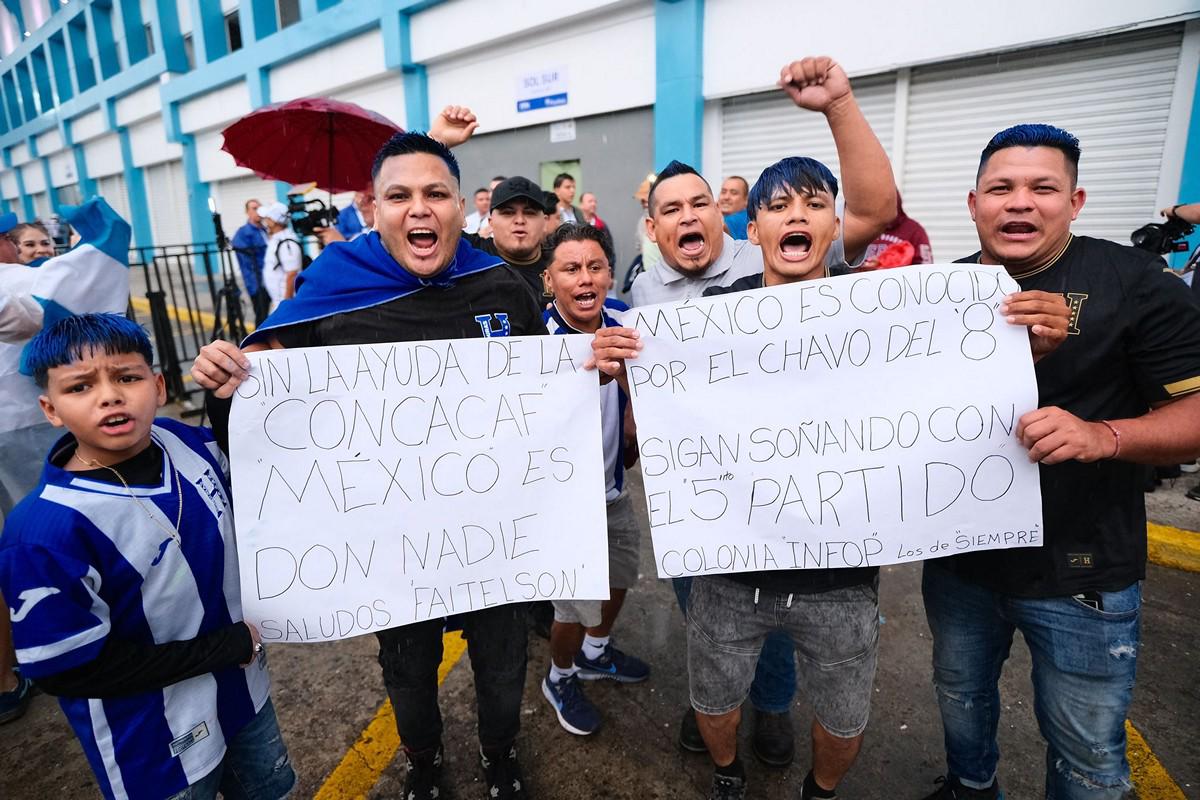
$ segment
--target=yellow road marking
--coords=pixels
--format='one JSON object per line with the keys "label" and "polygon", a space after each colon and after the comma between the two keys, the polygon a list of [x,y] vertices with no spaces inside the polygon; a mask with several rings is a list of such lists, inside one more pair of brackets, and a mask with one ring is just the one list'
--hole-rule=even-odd
{"label": "yellow road marking", "polygon": [[1148,558],[1151,562],[1163,566],[1194,572],[1200,572],[1200,533],[1180,529],[1148,522],[1147,531]]}
{"label": "yellow road marking", "polygon": [[1130,764],[1132,781],[1135,787],[1137,796],[1143,800],[1186,800],[1185,795],[1153,753],[1145,740],[1132,723],[1126,720],[1127,748],[1127,758]]}
{"label": "yellow road marking", "polygon": [[[395,716],[390,702],[385,702],[338,765],[329,775],[314,796],[314,800],[348,800],[365,797],[394,758],[401,744],[395,725]],[[461,657],[467,645],[458,631],[443,635],[443,658],[438,671],[439,687],[449,672]]]}
{"label": "yellow road marking", "polygon": [[[211,312],[199,310],[190,311],[167,304],[167,315],[173,320],[193,324],[200,323],[207,330],[211,330],[217,320]],[[150,304],[148,300],[142,297],[133,296],[129,299],[134,309],[140,313],[150,314]],[[247,333],[252,332],[255,328],[254,324],[247,321],[245,325]]]}

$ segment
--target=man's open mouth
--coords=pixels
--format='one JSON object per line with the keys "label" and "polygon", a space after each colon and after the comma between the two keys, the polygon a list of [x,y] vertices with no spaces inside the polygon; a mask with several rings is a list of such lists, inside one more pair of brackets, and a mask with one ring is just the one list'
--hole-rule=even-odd
{"label": "man's open mouth", "polygon": [[598,295],[594,292],[584,292],[574,296],[574,301],[581,310],[590,310],[595,307],[598,300]]}
{"label": "man's open mouth", "polygon": [[432,253],[436,248],[438,240],[438,236],[433,230],[426,228],[417,228],[408,233],[407,239],[415,254],[420,255],[427,255]]}
{"label": "man's open mouth", "polygon": [[697,257],[701,255],[704,250],[705,244],[705,240],[703,234],[696,232],[683,234],[679,239],[679,250],[683,255],[691,257]]}
{"label": "man's open mouth", "polygon": [[802,260],[807,257],[811,249],[812,243],[811,238],[806,234],[797,232],[789,234],[782,239],[780,247],[782,253],[785,258],[789,260]]}
{"label": "man's open mouth", "polygon": [[1001,233],[1012,236],[1027,236],[1037,233],[1037,228],[1031,223],[1023,221],[1011,221],[1001,225]]}

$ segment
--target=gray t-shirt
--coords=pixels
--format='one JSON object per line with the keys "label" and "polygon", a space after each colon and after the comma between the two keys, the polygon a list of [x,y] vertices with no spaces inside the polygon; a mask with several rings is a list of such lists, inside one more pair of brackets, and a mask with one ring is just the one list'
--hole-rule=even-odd
{"label": "gray t-shirt", "polygon": [[[689,276],[667,265],[664,259],[637,276],[631,288],[631,300],[634,307],[696,298],[701,297],[706,289],[713,286],[724,287],[743,277],[763,272],[764,266],[760,247],[746,240],[737,240],[723,233],[723,246],[719,258],[699,277]],[[831,245],[826,257],[826,264],[832,267],[846,264],[843,240],[840,236]]]}

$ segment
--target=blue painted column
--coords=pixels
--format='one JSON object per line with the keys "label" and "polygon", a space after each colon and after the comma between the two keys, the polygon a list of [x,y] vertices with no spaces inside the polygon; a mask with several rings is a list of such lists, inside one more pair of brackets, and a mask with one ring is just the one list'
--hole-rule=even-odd
{"label": "blue painted column", "polygon": [[[191,242],[197,243],[215,241],[215,232],[213,228],[211,211],[208,206],[209,195],[209,185],[200,179],[198,154],[194,135],[181,132],[179,117],[179,102],[172,102],[164,109],[163,120],[168,140],[180,144],[182,151],[182,163],[187,191],[188,213],[191,231]],[[199,270],[203,262],[197,262],[196,266]]]}
{"label": "blue painted column", "polygon": [[[1179,192],[1177,202],[1185,204],[1190,203],[1200,203],[1200,77],[1195,83],[1192,101],[1191,115],[1189,120]],[[1195,232],[1189,239],[1189,252],[1172,254],[1170,263],[1174,266],[1181,267],[1185,264],[1191,250],[1200,245],[1200,232]]]}
{"label": "blue painted column", "polygon": [[[402,74],[405,92],[405,114],[404,129],[428,131],[431,116],[429,111],[428,88],[428,78],[425,65],[414,62],[412,56],[411,31],[411,14],[405,10],[398,15],[398,26],[390,31],[391,26],[384,21],[383,28],[385,47],[385,57],[389,68],[399,68]],[[389,45],[390,36],[396,36],[395,44]],[[392,63],[393,54],[398,55],[398,63]]]}
{"label": "blue painted column", "polygon": [[154,241],[150,219],[149,207],[143,170],[134,164],[130,135],[125,127],[116,124],[115,101],[110,99],[106,104],[106,116],[109,128],[118,136],[121,152],[124,178],[130,207],[131,224],[134,242],[137,247],[154,247]]}
{"label": "blue painted column", "polygon": [[700,169],[702,156],[703,91],[703,40],[704,0],[655,0],[656,69],[656,95],[654,113],[655,148],[654,165],[658,171],[674,158]]}

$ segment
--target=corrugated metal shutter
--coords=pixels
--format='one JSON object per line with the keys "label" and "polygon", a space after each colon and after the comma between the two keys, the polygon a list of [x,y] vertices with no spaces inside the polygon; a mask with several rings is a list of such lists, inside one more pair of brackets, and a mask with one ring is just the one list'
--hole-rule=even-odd
{"label": "corrugated metal shutter", "polygon": [[222,217],[222,224],[227,236],[231,238],[236,230],[245,222],[245,203],[251,199],[256,199],[265,206],[275,201],[275,184],[261,179],[254,175],[217,181],[210,185],[212,196]]}
{"label": "corrugated metal shutter", "polygon": [[1088,192],[1087,202],[1072,230],[1129,244],[1129,232],[1152,219],[1174,81],[1183,30],[1177,25],[1029,51],[996,55],[913,70],[910,90],[906,158],[902,185],[905,211],[927,229],[936,258],[949,261],[978,250],[978,239],[966,207],[966,195],[974,185],[979,153],[994,133],[1020,122],[1043,122],[1063,127],[1080,138],[1082,149],[1079,182]]}
{"label": "corrugated metal shutter", "polygon": [[43,220],[49,217],[52,211],[50,204],[48,193],[44,191],[40,191],[32,194],[31,196],[37,220]]}
{"label": "corrugated metal shutter", "polygon": [[124,175],[119,173],[95,179],[97,194],[104,199],[120,216],[128,222],[132,221],[130,210],[130,205]]}
{"label": "corrugated metal shutter", "polygon": [[[187,244],[194,241],[190,223],[187,199],[187,190],[181,161],[170,161],[144,168],[144,172],[152,230],[155,246]],[[200,232],[201,240],[212,240],[212,232]]]}
{"label": "corrugated metal shutter", "polygon": [[[722,104],[722,177],[741,175],[752,185],[765,167],[787,156],[808,156],[822,161],[840,178],[836,148],[823,115],[799,109],[781,91],[776,91],[727,99]],[[854,93],[865,116],[883,145],[890,153],[894,116],[895,74],[873,76],[853,81]]]}

